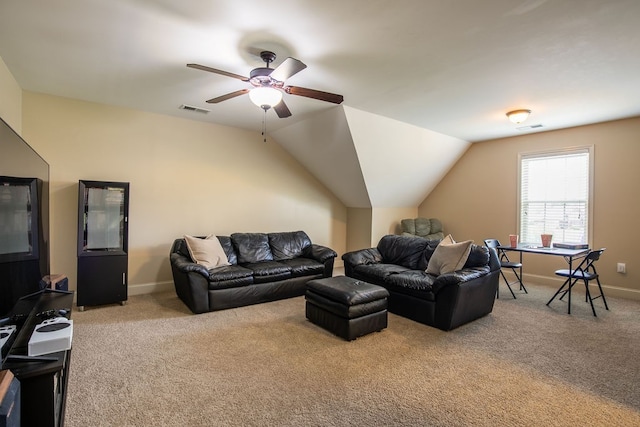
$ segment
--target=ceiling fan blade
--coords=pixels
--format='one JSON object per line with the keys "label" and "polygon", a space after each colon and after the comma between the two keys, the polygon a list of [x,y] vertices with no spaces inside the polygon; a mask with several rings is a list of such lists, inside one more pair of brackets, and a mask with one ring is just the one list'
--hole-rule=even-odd
{"label": "ceiling fan blade", "polygon": [[291,116],[292,115],[290,111],[284,101],[285,100],[281,100],[280,102],[273,107],[279,118],[286,118]]}
{"label": "ceiling fan blade", "polygon": [[190,63],[192,64],[187,64],[187,67],[193,68],[218,74],[238,79],[247,82],[249,81],[249,78],[236,74],[220,70],[206,66]]}
{"label": "ceiling fan blade", "polygon": [[304,63],[294,58],[288,57],[277,67],[271,72],[270,77],[281,82],[284,81],[307,67]]}
{"label": "ceiling fan blade", "polygon": [[237,91],[233,92],[214,98],[210,99],[205,102],[209,103],[217,103],[239,96],[245,94],[249,92],[249,89],[242,89]]}
{"label": "ceiling fan blade", "polygon": [[306,88],[293,86],[286,86],[282,88],[286,93],[320,100],[337,104],[343,103],[343,96],[341,95],[325,92]]}

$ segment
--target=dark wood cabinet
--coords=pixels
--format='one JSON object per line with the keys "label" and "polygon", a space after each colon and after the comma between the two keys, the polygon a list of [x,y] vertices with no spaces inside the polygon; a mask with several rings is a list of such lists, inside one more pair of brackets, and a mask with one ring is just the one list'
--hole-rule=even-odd
{"label": "dark wood cabinet", "polygon": [[78,207],[78,265],[77,288],[77,305],[81,311],[87,306],[117,303],[124,304],[127,299],[128,273],[128,223],[129,183],[80,180],[79,184]]}

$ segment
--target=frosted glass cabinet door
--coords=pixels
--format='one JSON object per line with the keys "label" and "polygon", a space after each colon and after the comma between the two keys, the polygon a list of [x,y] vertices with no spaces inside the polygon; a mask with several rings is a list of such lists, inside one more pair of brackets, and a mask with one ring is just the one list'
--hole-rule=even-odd
{"label": "frosted glass cabinet door", "polygon": [[101,305],[119,302],[123,304],[127,300],[128,276],[128,208],[129,183],[94,181],[80,181],[78,197],[78,265],[77,288],[77,305],[81,311],[85,305]]}
{"label": "frosted glass cabinet door", "polygon": [[127,253],[128,191],[128,183],[116,183],[80,181],[79,202],[78,256],[92,252],[114,252]]}
{"label": "frosted glass cabinet door", "polygon": [[124,238],[123,234],[124,222],[124,188],[86,188],[87,203],[86,226],[86,250],[123,250],[123,244]]}

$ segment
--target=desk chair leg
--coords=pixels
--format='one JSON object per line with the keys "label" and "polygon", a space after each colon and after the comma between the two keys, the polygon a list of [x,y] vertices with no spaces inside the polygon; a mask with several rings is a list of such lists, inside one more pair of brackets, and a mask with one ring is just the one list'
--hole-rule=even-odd
{"label": "desk chair leg", "polygon": [[[606,310],[609,310],[608,307],[605,296],[604,295],[599,278],[596,278],[597,284],[600,292],[600,296],[603,300]],[[599,298],[597,297],[593,298],[595,299]]]}
{"label": "desk chair leg", "polygon": [[[501,270],[500,269],[500,273],[512,295],[515,300],[516,298],[516,297],[511,287],[509,282],[504,274],[505,273]],[[499,298],[499,290],[498,289],[497,295],[498,300]],[[499,288],[499,286],[497,287]]]}
{"label": "desk chair leg", "polygon": [[516,277],[518,282],[519,282],[520,290],[524,291],[527,295],[528,293],[528,292],[522,281],[521,277],[515,269],[513,271]]}
{"label": "desk chair leg", "polygon": [[559,288],[553,296],[546,304],[548,306],[558,295],[562,293],[562,296],[558,299],[562,300],[571,287],[564,289],[566,286],[570,284],[571,279],[569,278],[564,281],[563,285]]}
{"label": "desk chair leg", "polygon": [[593,304],[593,298],[591,298],[590,292],[588,286],[588,281],[586,280],[584,280],[586,292],[586,298],[590,303],[594,317],[598,317],[597,316],[594,305]]}
{"label": "desk chair leg", "polygon": [[602,290],[601,284],[598,277],[596,279],[600,294],[599,295],[595,297],[591,297],[591,293],[590,293],[588,285],[588,281],[585,281],[586,295],[586,297],[590,303],[592,308],[593,314],[597,317],[593,303],[593,300],[600,298],[602,298],[606,310],[609,310],[607,304],[606,299]]}

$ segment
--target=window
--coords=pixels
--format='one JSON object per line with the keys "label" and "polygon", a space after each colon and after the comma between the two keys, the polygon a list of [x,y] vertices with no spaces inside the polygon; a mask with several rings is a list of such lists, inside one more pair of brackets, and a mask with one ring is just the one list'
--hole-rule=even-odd
{"label": "window", "polygon": [[541,234],[553,234],[553,242],[589,243],[590,230],[593,158],[593,147],[585,147],[561,151],[527,154],[520,155],[519,216],[520,241],[530,243],[537,243],[541,241]]}

